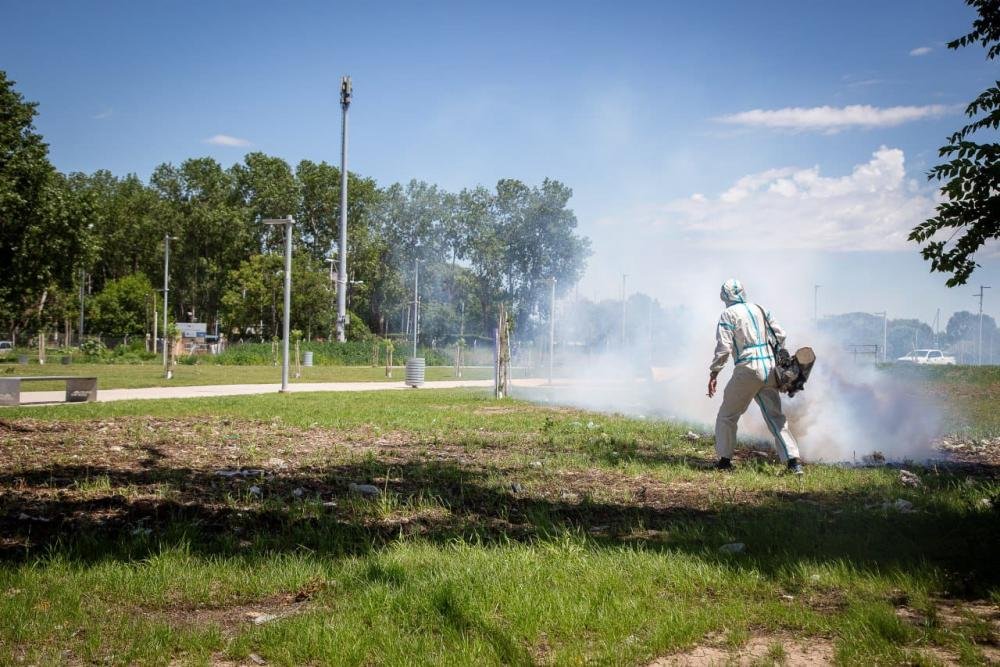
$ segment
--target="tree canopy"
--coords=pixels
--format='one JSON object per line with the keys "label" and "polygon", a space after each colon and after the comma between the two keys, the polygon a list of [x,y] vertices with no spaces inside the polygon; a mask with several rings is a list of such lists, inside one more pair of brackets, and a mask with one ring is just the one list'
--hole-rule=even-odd
{"label": "tree canopy", "polygon": [[[152,285],[163,285],[164,236],[171,235],[170,320],[204,322],[232,337],[269,338],[280,323],[283,230],[261,224],[260,219],[294,215],[293,326],[312,337],[328,337],[335,299],[330,263],[339,254],[340,170],[324,162],[301,161],[293,167],[279,157],[253,151],[228,168],[209,156],[156,166],[147,182],[133,174],[118,176],[106,171],[62,175],[49,163],[46,144],[32,126],[37,106],[24,100],[0,71],[0,264],[11,269],[0,285],[0,329],[13,335],[70,325],[78,313],[78,289],[85,287],[86,332],[114,336],[133,335],[150,326]],[[451,193],[422,180],[379,186],[372,178],[348,173],[349,309],[354,313],[349,331],[402,335],[413,328],[414,269],[419,262],[420,331],[425,341],[451,342],[463,327],[468,335],[490,336],[499,304],[506,303],[522,332],[531,331],[547,313],[547,280],[555,276],[560,295],[571,288],[583,274],[590,242],[578,234],[568,186],[550,178],[535,186],[513,178],[499,180],[494,189],[478,186]]]}
{"label": "tree canopy", "polygon": [[[984,129],[996,131],[1000,124],[1000,80],[967,105],[966,114],[972,121],[950,136],[947,144],[940,148],[938,156],[950,159],[930,170],[929,179],[945,182],[941,189],[944,200],[936,208],[937,215],[914,228],[908,239],[924,244],[920,254],[931,263],[932,271],[950,274],[946,282],[949,287],[965,284],[977,266],[974,255],[988,240],[1000,238],[1000,143],[977,141]],[[1000,52],[1000,0],[965,0],[979,12],[971,32],[947,44],[951,50],[977,44],[985,48],[987,60],[994,60]]]}

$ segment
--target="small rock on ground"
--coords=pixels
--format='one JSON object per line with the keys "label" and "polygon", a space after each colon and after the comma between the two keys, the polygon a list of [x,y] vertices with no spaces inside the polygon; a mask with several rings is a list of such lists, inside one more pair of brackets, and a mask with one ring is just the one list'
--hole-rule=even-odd
{"label": "small rock on ground", "polygon": [[381,490],[376,486],[369,484],[361,484],[351,483],[348,488],[350,492],[360,495],[366,498],[376,498],[381,495]]}
{"label": "small rock on ground", "polygon": [[729,554],[736,554],[743,553],[746,549],[746,545],[743,543],[737,542],[722,545],[719,549],[720,553]]}

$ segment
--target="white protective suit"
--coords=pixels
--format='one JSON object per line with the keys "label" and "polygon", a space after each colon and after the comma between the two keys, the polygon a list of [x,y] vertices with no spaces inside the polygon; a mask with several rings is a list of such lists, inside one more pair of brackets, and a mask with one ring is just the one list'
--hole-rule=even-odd
{"label": "white protective suit", "polygon": [[716,332],[717,343],[710,370],[714,377],[724,367],[728,357],[733,356],[735,366],[732,377],[726,385],[717,418],[715,435],[716,451],[719,457],[731,459],[737,438],[737,424],[752,400],[756,401],[767,425],[774,438],[776,449],[782,462],[799,458],[797,443],[787,427],[787,421],[782,411],[780,397],[776,384],[774,356],[767,335],[772,331],[777,347],[783,345],[786,334],[769,313],[756,304],[747,302],[744,288],[739,280],[729,279],[723,284],[720,296],[727,306],[721,315]]}

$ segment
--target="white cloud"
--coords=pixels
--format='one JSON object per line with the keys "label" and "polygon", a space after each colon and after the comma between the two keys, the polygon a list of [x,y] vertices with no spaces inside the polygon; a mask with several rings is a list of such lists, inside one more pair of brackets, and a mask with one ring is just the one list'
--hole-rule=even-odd
{"label": "white cloud", "polygon": [[90,117],[95,120],[101,120],[109,118],[112,116],[114,112],[112,108],[108,108]]}
{"label": "white cloud", "polygon": [[912,49],[909,53],[910,56],[921,56],[926,55],[932,52],[933,48],[926,46],[923,46]]}
{"label": "white cloud", "polygon": [[934,192],[905,177],[903,150],[883,146],[874,152],[870,161],[855,166],[849,175],[838,177],[823,176],[818,167],[773,169],[741,178],[717,197],[698,195],[678,200],[646,212],[647,223],[695,246],[723,250],[768,250],[781,249],[847,251],[914,250],[914,245],[906,239],[912,227],[930,216],[936,203]]}
{"label": "white cloud", "polygon": [[231,147],[246,147],[251,145],[251,142],[246,139],[236,137],[224,134],[216,134],[209,138],[204,140],[204,143],[220,146]]}
{"label": "white cloud", "polygon": [[821,131],[832,133],[855,127],[868,128],[896,126],[908,122],[940,116],[952,112],[952,107],[941,105],[878,107],[867,105],[850,105],[843,107],[822,106],[818,107],[789,107],[771,110],[756,109],[723,116],[715,119],[723,123],[765,128],[798,131]]}

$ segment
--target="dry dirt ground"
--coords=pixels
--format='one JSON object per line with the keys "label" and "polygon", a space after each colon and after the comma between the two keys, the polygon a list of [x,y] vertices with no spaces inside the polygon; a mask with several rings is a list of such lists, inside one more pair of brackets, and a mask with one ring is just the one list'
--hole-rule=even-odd
{"label": "dry dirt ground", "polygon": [[[730,646],[723,637],[707,637],[703,643],[689,650],[655,659],[648,667],[757,667],[763,665],[782,665],[786,667],[806,667],[835,664],[834,641],[825,637],[797,638],[784,634],[756,634],[737,646]],[[943,626],[947,628],[955,627],[967,621],[969,615],[988,622],[995,634],[1000,633],[1000,611],[996,606],[982,603],[958,605],[950,601],[940,601],[938,607]],[[913,648],[912,653],[922,664],[945,665],[949,666],[966,664],[959,655],[937,646],[922,646]],[[979,647],[988,665],[1000,665],[1000,646],[982,642]],[[907,606],[897,608],[897,616],[915,624],[924,623],[925,619]],[[904,664],[918,664],[916,660]]]}
{"label": "dry dirt ground", "polygon": [[[550,502],[563,508],[564,518],[597,533],[616,533],[615,516],[602,514],[601,503],[581,501],[605,501],[629,508],[634,520],[646,513],[700,513],[709,510],[712,499],[699,484],[684,481],[666,484],[650,476],[635,477],[601,467],[551,470],[529,457],[531,442],[521,448],[481,433],[476,446],[437,442],[399,432],[383,433],[373,426],[352,431],[291,427],[280,423],[208,418],[169,419],[138,417],[79,423],[24,419],[0,423],[0,507],[0,558],[37,548],[65,534],[86,530],[114,531],[155,529],[157,522],[196,516],[206,528],[238,526],[241,509],[260,508],[260,500],[302,497],[323,500],[332,512],[349,512],[350,482],[373,484],[396,498],[426,497],[431,502],[402,511],[357,518],[370,530],[392,537],[402,530],[413,533],[493,523],[497,533],[516,536],[531,529],[531,522],[520,520],[533,502]],[[733,500],[750,501],[751,495],[736,491]],[[267,522],[269,514],[255,511],[255,520]],[[442,498],[450,508],[446,513],[435,501]],[[249,492],[254,485],[262,491],[257,498]],[[462,486],[472,478],[477,485]]]}
{"label": "dry dirt ground", "polygon": [[[630,475],[605,467],[550,468],[530,456],[537,443],[491,442],[486,433],[475,446],[429,441],[424,437],[366,427],[350,431],[291,427],[280,422],[200,418],[127,417],[87,422],[32,420],[0,421],[0,559],[17,560],[65,536],[91,530],[118,536],[152,530],[179,517],[198,520],[205,530],[241,531],[250,520],[260,529],[262,523],[288,521],[288,514],[259,507],[268,500],[314,499],[346,521],[362,525],[368,536],[435,533],[471,525],[492,527],[496,534],[516,538],[536,530],[531,517],[532,502],[561,508],[559,519],[597,535],[623,539],[658,540],[655,524],[665,516],[696,517],[710,515],[718,498],[703,484],[678,479],[667,483],[650,475]],[[696,648],[659,658],[650,665],[831,664],[835,655],[832,639],[806,639],[755,633],[734,647],[720,637],[709,637]],[[178,624],[215,623],[229,633],[256,621],[294,614],[307,608],[317,589],[307,586],[296,593],[250,605],[222,608],[137,609],[136,614],[167,615]],[[941,600],[937,612],[939,622],[956,625],[970,614],[989,625],[994,637],[1000,637],[1000,609],[986,602],[958,603]],[[348,486],[353,481],[379,486],[384,497],[411,498],[426,494],[427,502],[385,507],[379,512],[359,512]],[[953,439],[942,443],[942,449],[963,466],[986,466],[995,471],[999,448]],[[918,626],[927,619],[901,599],[896,606],[899,617]],[[760,500],[753,491],[732,489],[725,501],[750,505]],[[957,664],[958,657],[930,646],[920,654],[943,664]],[[984,657],[1000,665],[1000,648],[985,644]],[[616,513],[602,513],[603,502],[616,506]],[[481,483],[466,485],[471,476]]]}

